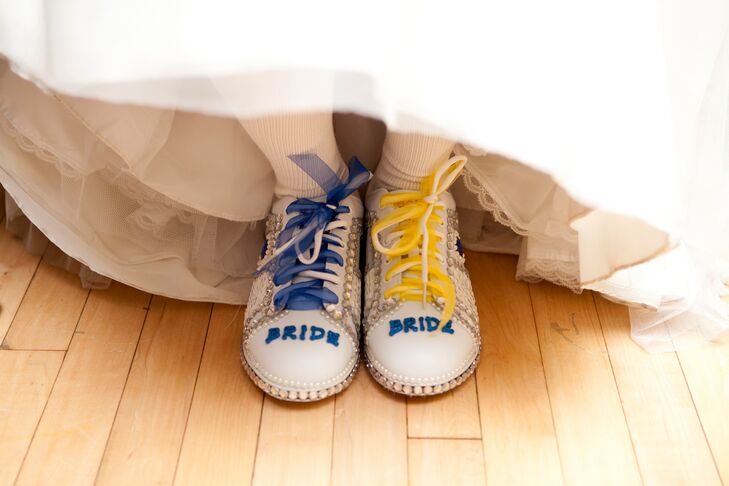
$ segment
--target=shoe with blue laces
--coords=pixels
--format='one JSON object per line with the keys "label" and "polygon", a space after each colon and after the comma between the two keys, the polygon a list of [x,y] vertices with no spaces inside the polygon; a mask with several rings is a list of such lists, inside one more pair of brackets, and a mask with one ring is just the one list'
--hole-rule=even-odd
{"label": "shoe with blue laces", "polygon": [[359,330],[361,313],[359,251],[362,228],[363,206],[357,191],[372,175],[354,158],[350,163],[348,180],[343,182],[314,155],[305,154],[311,159],[300,164],[324,189],[326,196],[315,198],[282,197],[274,203],[266,228],[266,239],[246,311],[241,350],[243,366],[256,385],[273,397],[291,401],[310,401],[322,399],[339,392],[349,385],[359,365]]}

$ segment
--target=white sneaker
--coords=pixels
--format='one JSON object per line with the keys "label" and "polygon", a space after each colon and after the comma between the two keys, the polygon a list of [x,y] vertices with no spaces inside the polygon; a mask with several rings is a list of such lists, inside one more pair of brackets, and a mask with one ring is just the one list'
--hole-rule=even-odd
{"label": "white sneaker", "polygon": [[257,276],[254,281],[246,311],[241,353],[244,368],[256,385],[273,397],[294,401],[313,401],[338,393],[351,382],[359,363],[359,331],[361,311],[359,253],[362,225],[363,206],[358,194],[347,192],[348,196],[340,202],[284,197],[275,202],[266,226],[266,239]]}
{"label": "white sneaker", "polygon": [[458,386],[473,373],[479,358],[481,345],[478,318],[472,289],[459,236],[455,202],[447,190],[463,169],[465,158],[455,157],[445,162],[432,176],[424,180],[420,191],[389,191],[383,188],[371,190],[367,198],[368,220],[367,262],[365,272],[365,300],[364,315],[365,355],[367,368],[378,382],[389,390],[406,395],[417,396],[438,394]]}

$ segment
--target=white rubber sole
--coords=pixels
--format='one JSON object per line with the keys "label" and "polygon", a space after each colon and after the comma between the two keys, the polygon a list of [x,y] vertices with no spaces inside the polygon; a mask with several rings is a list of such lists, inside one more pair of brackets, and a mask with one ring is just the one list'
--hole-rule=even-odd
{"label": "white rubber sole", "polygon": [[456,388],[469,378],[475,371],[480,358],[480,349],[473,361],[465,371],[456,377],[448,381],[433,385],[413,385],[409,383],[404,383],[393,380],[380,373],[374,365],[370,362],[365,353],[365,364],[369,372],[378,383],[386,389],[395,393],[412,397],[418,397],[431,396],[441,394]]}
{"label": "white rubber sole", "polygon": [[339,393],[350,385],[359,368],[360,360],[358,356],[354,361],[354,365],[343,381],[329,387],[315,390],[292,390],[279,387],[263,380],[248,363],[241,347],[240,356],[243,367],[246,372],[255,385],[260,388],[263,392],[272,397],[281,400],[295,402],[311,402],[321,400],[333,395]]}

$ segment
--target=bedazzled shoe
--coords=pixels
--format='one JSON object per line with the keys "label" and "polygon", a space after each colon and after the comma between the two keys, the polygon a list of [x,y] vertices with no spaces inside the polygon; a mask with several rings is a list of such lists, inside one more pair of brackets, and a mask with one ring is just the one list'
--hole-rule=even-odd
{"label": "bedazzled shoe", "polygon": [[367,197],[368,219],[368,233],[364,315],[365,357],[368,370],[379,383],[391,391],[411,396],[433,395],[447,391],[459,385],[473,373],[479,358],[481,345],[478,318],[472,289],[459,236],[455,203],[448,189],[463,169],[466,158],[454,157],[447,161],[432,175],[423,180],[420,191],[389,191],[383,188],[372,190]]}
{"label": "bedazzled shoe", "polygon": [[311,401],[321,399],[342,391],[351,381],[359,365],[360,288],[359,251],[362,228],[363,205],[356,190],[369,180],[371,174],[355,158],[350,162],[349,179],[343,183],[316,155],[304,154],[309,160],[292,159],[320,184],[328,196],[317,199],[282,198],[275,202],[266,227],[266,240],[246,311],[241,350],[243,366],[256,385],[273,397],[291,401]]}

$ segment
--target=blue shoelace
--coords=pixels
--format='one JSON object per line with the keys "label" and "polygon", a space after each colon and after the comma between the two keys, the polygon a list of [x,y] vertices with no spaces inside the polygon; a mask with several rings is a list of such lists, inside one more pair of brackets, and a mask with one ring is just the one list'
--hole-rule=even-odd
{"label": "blue shoelace", "polygon": [[286,210],[287,214],[293,214],[277,238],[276,251],[259,265],[258,272],[269,271],[273,274],[273,283],[280,288],[274,295],[273,302],[275,309],[306,310],[320,309],[329,304],[338,304],[338,296],[325,286],[325,282],[335,280],[336,272],[327,266],[331,264],[344,265],[343,258],[334,248],[342,248],[345,242],[331,230],[342,226],[336,224],[340,215],[349,213],[350,209],[340,203],[370,179],[371,174],[355,156],[349,161],[349,175],[346,181],[341,181],[323,160],[313,154],[297,154],[288,156],[326,191],[325,201],[316,201],[306,198],[300,198],[291,203]]}

